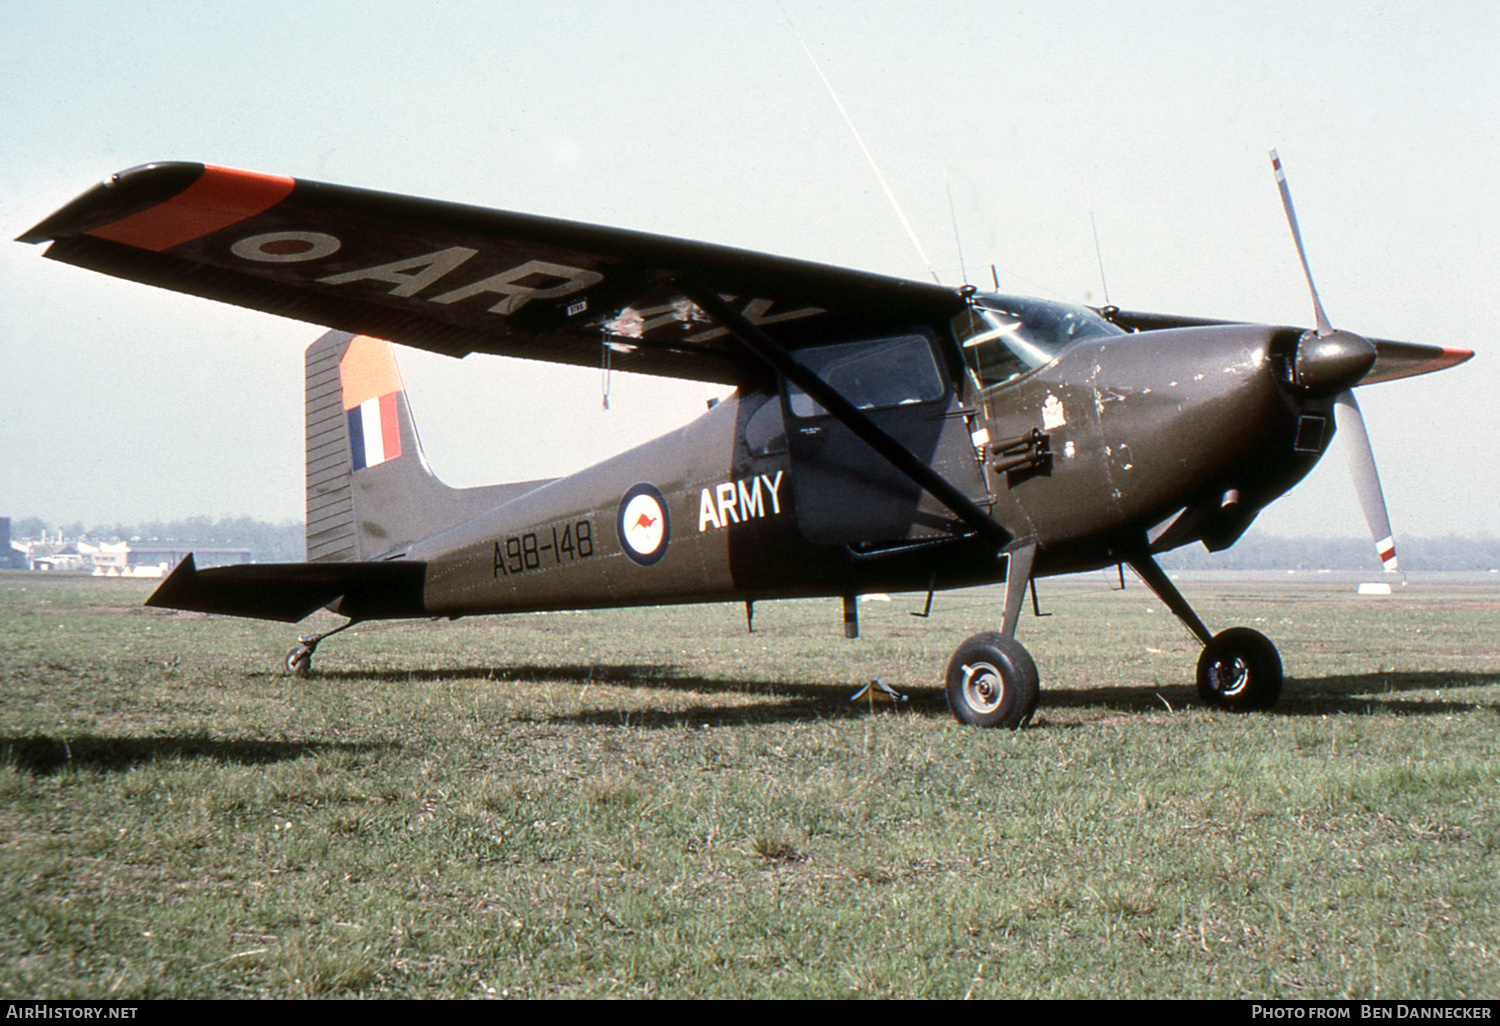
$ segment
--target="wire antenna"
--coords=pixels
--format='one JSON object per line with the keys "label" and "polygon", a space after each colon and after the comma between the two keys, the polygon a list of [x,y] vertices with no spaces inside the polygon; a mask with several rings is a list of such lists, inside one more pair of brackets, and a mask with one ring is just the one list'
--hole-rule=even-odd
{"label": "wire antenna", "polygon": [[842,102],[804,39],[782,5],[778,4],[787,22],[844,119],[869,164],[924,265],[935,282],[941,286],[941,281],[888,183]]}
{"label": "wire antenna", "polygon": [[945,185],[953,228],[959,266],[962,280],[966,286],[969,282],[962,252],[961,239],[953,198],[950,175],[947,168],[945,168]]}
{"label": "wire antenna", "polygon": [[1096,249],[1096,254],[1103,292],[1105,306],[1110,306],[1107,283],[1102,257],[1102,248],[1100,244],[1091,196],[1087,198],[1092,231]]}

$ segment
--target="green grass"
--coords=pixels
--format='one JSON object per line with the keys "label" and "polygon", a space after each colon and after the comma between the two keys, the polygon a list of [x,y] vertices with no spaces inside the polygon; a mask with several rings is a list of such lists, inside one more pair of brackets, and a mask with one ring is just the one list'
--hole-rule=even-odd
{"label": "green grass", "polygon": [[[1500,986],[1500,648],[1493,639],[1500,587],[1409,586],[1390,598],[1357,598],[1346,584],[1185,585],[1211,626],[1255,625],[1281,645],[1289,686],[1274,713],[1233,716],[1198,707],[1191,682],[1198,646],[1143,588],[1113,592],[1106,577],[1042,583],[1045,620],[1025,619],[1020,630],[1044,677],[1037,721],[1021,733],[976,731],[953,722],[936,684],[954,646],[998,617],[994,591],[938,595],[932,619],[915,619],[922,596],[862,605],[863,638],[844,641],[837,601],[762,603],[748,635],[740,607],[692,607],[359,627],[325,643],[306,682],[277,671],[299,628],[142,609],[149,583],[6,573],[0,592],[0,997],[355,997],[1494,997]],[[900,707],[847,701],[872,675],[912,696]]]}

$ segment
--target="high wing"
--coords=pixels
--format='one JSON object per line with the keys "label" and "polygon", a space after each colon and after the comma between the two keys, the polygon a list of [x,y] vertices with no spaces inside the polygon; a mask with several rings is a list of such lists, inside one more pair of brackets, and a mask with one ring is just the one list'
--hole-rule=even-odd
{"label": "high wing", "polygon": [[479,352],[597,367],[607,358],[613,369],[738,385],[764,369],[681,290],[715,294],[785,347],[888,330],[895,323],[939,324],[963,308],[964,300],[949,288],[686,240],[199,164],[162,162],[114,174],[20,237],[23,243],[51,242],[45,256],[103,273],[453,356]]}

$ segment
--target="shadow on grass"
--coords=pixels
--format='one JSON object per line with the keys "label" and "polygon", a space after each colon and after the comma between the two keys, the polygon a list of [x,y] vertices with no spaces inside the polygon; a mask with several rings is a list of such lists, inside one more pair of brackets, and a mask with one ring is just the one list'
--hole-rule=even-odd
{"label": "shadow on grass", "polygon": [[11,763],[19,769],[41,777],[71,769],[122,772],[141,764],[170,759],[203,759],[225,764],[262,765],[329,752],[359,753],[399,747],[396,742],[354,743],[276,741],[253,739],[218,739],[206,736],[104,737],[86,735],[71,739],[37,735],[22,737],[0,737],[0,763]]}
{"label": "shadow on grass", "polygon": [[805,682],[783,681],[768,682],[747,677],[707,676],[667,663],[601,663],[588,664],[531,664],[463,666],[416,670],[382,670],[373,672],[350,670],[313,671],[312,677],[328,680],[366,681],[376,680],[385,682],[475,680],[500,684],[529,682],[587,684],[633,688],[751,694],[768,692],[812,698],[827,698],[855,688],[848,682],[833,681]]}
{"label": "shadow on grass", "polygon": [[[768,681],[745,678],[706,676],[685,671],[670,664],[599,664],[473,666],[405,671],[395,670],[368,672],[348,670],[314,671],[314,677],[330,680],[402,682],[472,680],[498,684],[530,682],[615,687],[701,694],[747,695],[775,699],[743,705],[725,705],[707,702],[674,709],[595,709],[536,717],[546,722],[639,727],[727,726],[757,723],[859,718],[869,714],[869,703],[848,700],[863,685],[845,681]],[[908,695],[908,701],[897,704],[876,703],[876,710],[905,709],[947,714],[946,702],[940,689],[922,689]]]}
{"label": "shadow on grass", "polygon": [[[1403,697],[1410,692],[1438,692],[1492,686],[1500,682],[1500,676],[1466,671],[1420,671],[1287,679],[1273,714],[1288,716],[1318,716],[1334,714],[1392,714],[1429,715],[1471,711],[1478,707],[1500,712],[1500,705],[1492,701],[1455,701],[1442,698],[1427,699]],[[1193,685],[1175,686],[1049,689],[1043,686],[1040,709],[1094,706],[1134,712],[1160,711],[1201,705]]]}
{"label": "shadow on grass", "polygon": [[[860,718],[870,714],[868,703],[848,701],[856,686],[835,682],[762,681],[691,674],[667,664],[605,664],[468,666],[437,670],[364,672],[335,670],[317,675],[333,679],[428,680],[472,679],[494,682],[554,682],[708,694],[760,695],[777,700],[732,706],[704,703],[673,710],[595,709],[544,717],[547,722],[644,727],[723,726],[751,723]],[[1462,671],[1422,671],[1288,679],[1272,715],[1317,716],[1336,714],[1369,714],[1428,715],[1470,711],[1483,706],[1500,714],[1500,705],[1493,701],[1459,701],[1403,697],[1410,692],[1438,692],[1490,686],[1500,682],[1496,675]],[[1194,685],[1051,688],[1043,679],[1039,709],[1096,708],[1142,713],[1202,707]],[[935,717],[950,715],[942,689],[909,689],[908,701],[893,707]],[[877,712],[894,706],[877,704]]]}

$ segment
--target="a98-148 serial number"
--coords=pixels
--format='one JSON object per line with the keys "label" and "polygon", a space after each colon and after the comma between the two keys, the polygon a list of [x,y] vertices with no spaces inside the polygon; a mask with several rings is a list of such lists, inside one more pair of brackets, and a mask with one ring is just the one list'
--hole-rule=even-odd
{"label": "a98-148 serial number", "polygon": [[559,565],[592,556],[594,552],[591,522],[586,518],[560,525],[553,525],[549,531],[534,531],[509,537],[494,544],[494,577],[511,576],[548,566]]}

